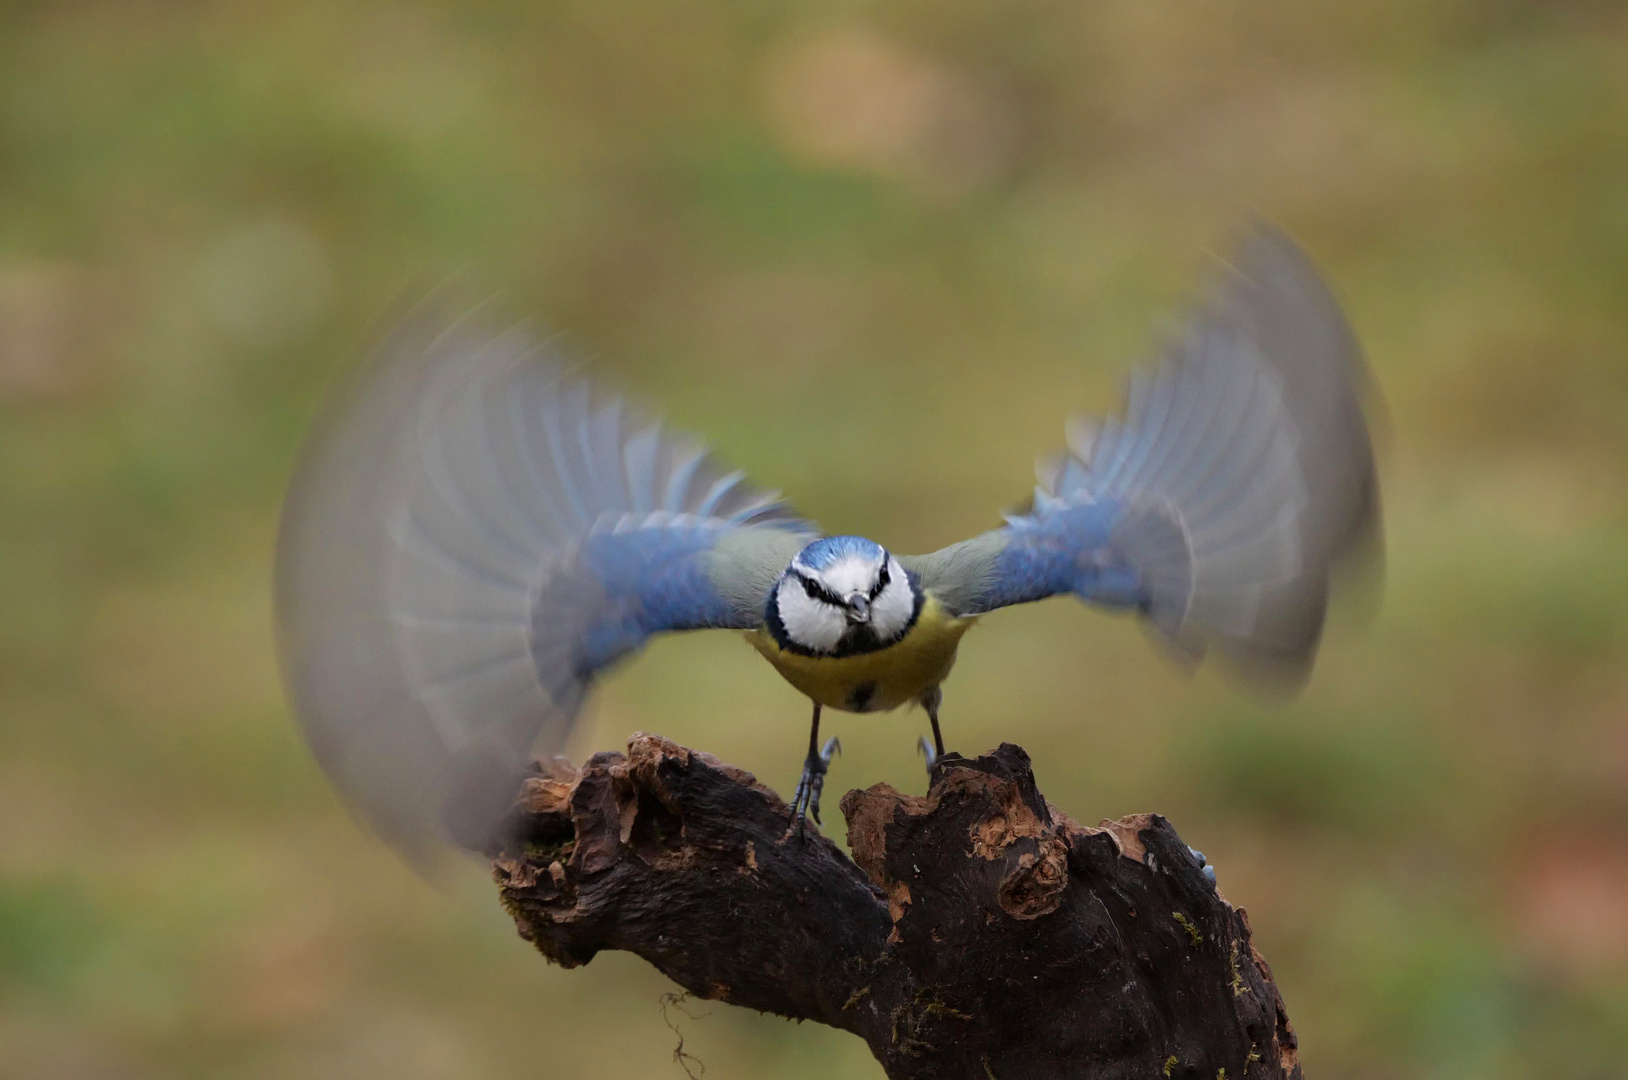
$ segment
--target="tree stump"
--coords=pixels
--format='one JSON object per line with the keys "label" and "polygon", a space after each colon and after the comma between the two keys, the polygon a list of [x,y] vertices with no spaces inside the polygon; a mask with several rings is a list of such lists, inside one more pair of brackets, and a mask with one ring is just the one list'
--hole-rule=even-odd
{"label": "tree stump", "polygon": [[657,736],[637,733],[624,753],[598,752],[575,773],[561,769],[526,780],[513,817],[514,841],[492,861],[503,902],[524,938],[561,966],[583,965],[602,949],[631,950],[697,996],[830,1025],[863,1037],[889,1077],[928,1080],[1061,1080],[1065,1078],[1299,1078],[1296,1039],[1267,964],[1253,946],[1246,913],[1226,902],[1167,820],[1149,813],[1083,828],[1041,797],[1026,752],[1010,743],[974,760],[949,753],[936,764],[927,797],[908,797],[882,783],[841,799],[853,860],[824,836],[792,833],[788,805],[748,773]]}

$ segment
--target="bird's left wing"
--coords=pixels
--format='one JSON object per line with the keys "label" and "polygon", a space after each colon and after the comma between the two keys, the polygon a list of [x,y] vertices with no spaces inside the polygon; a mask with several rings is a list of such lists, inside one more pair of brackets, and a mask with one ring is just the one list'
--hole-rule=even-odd
{"label": "bird's left wing", "polygon": [[1033,507],[998,530],[906,563],[951,611],[965,615],[1069,592],[1095,604],[1139,610],[1176,650],[1196,659],[1208,649],[1223,653],[1247,674],[1297,682],[1307,674],[1322,629],[1331,573],[1357,550],[1378,551],[1379,491],[1363,405],[1370,392],[1365,364],[1340,309],[1309,259],[1286,235],[1264,224],[1250,234],[1208,304],[1193,316],[1158,366],[1134,377],[1124,417],[1071,429],[1068,454],[1041,463]]}
{"label": "bird's left wing", "polygon": [[595,676],[661,631],[758,626],[772,582],[813,531],[776,499],[717,467],[702,448],[655,423],[633,421],[623,404],[567,373],[523,329],[494,334],[474,317],[448,322],[432,301],[403,321],[349,393],[336,402],[305,450],[285,505],[278,551],[277,610],[286,681],[306,737],[331,779],[377,830],[417,859],[431,854],[439,837],[477,848],[489,843],[532,752],[558,752]]}

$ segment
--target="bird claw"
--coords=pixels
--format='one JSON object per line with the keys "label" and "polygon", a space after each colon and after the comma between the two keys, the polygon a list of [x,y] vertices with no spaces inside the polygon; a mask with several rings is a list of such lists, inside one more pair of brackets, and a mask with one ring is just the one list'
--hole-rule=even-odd
{"label": "bird claw", "polygon": [[930,778],[938,757],[933,742],[925,735],[921,735],[918,742],[918,747],[925,758],[927,770]]}
{"label": "bird claw", "polygon": [[828,765],[831,759],[841,752],[841,745],[838,736],[831,736],[824,744],[820,754],[820,759],[823,764]]}
{"label": "bird claw", "polygon": [[1215,868],[1209,865],[1204,853],[1189,846],[1189,850],[1208,883],[1214,888],[1217,882]]}
{"label": "bird claw", "polygon": [[833,735],[826,742],[818,754],[812,754],[806,758],[791,808],[796,832],[801,837],[806,831],[806,815],[811,816],[817,825],[822,824],[820,817],[820,798],[829,762],[841,749],[840,739]]}

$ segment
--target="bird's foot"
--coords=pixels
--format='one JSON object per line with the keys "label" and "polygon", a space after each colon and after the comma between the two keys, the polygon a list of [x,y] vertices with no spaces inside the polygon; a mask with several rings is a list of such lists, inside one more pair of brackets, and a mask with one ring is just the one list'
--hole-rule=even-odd
{"label": "bird's foot", "polygon": [[1205,855],[1197,849],[1189,847],[1189,851],[1197,863],[1209,884],[1213,887],[1216,885],[1216,872],[1213,866],[1209,865]]}
{"label": "bird's foot", "polygon": [[841,751],[840,740],[834,736],[828,739],[818,754],[811,753],[805,760],[803,769],[792,803],[793,826],[799,837],[806,832],[806,815],[811,816],[816,824],[820,824],[820,797],[831,758]]}
{"label": "bird's foot", "polygon": [[918,747],[924,757],[929,778],[931,778],[933,768],[939,758],[933,742],[925,734],[919,737]]}

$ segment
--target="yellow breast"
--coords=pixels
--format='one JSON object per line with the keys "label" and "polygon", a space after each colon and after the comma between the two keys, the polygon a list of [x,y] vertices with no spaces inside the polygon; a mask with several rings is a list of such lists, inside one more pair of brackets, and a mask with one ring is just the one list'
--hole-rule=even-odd
{"label": "yellow breast", "polygon": [[808,656],[783,649],[765,628],[747,634],[749,640],[791,685],[824,706],[851,712],[886,711],[919,698],[924,692],[942,682],[953,665],[960,638],[977,620],[950,615],[929,593],[914,625],[900,640],[881,650],[844,657]]}

